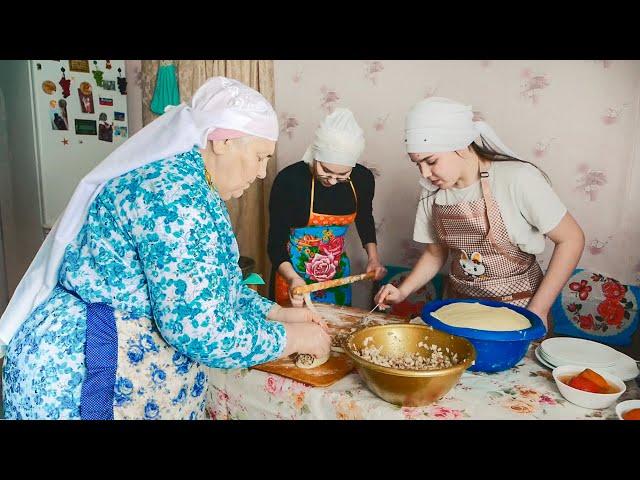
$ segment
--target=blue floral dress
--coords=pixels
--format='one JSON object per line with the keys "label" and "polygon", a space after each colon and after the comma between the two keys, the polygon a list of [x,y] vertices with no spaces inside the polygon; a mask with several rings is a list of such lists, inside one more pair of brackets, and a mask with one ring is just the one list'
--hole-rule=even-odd
{"label": "blue floral dress", "polygon": [[209,188],[204,175],[204,162],[197,149],[141,167],[110,181],[91,204],[86,221],[74,242],[67,247],[59,273],[59,283],[48,299],[36,308],[13,337],[7,348],[3,382],[5,419],[164,419],[203,418],[207,383],[206,367],[229,369],[247,367],[278,358],[287,344],[283,325],[265,318],[273,303],[242,284],[238,248],[226,207],[220,196]]}

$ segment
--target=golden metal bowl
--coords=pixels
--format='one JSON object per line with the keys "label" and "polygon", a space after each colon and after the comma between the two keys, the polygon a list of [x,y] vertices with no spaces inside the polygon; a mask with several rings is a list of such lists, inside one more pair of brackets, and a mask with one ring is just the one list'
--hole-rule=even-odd
{"label": "golden metal bowl", "polygon": [[[345,353],[354,361],[358,372],[370,390],[385,401],[401,406],[421,406],[430,404],[441,398],[456,385],[463,372],[472,365],[476,357],[475,349],[468,340],[425,326],[410,324],[396,324],[370,327],[355,332],[349,336],[344,344]],[[398,355],[406,353],[420,353],[425,356],[429,355],[424,347],[418,347],[419,342],[438,345],[444,352],[447,347],[450,353],[456,353],[460,363],[452,367],[433,370],[407,370],[382,366],[369,362],[355,353],[356,350],[362,350],[366,337],[372,337],[367,346],[383,347],[381,354]]]}

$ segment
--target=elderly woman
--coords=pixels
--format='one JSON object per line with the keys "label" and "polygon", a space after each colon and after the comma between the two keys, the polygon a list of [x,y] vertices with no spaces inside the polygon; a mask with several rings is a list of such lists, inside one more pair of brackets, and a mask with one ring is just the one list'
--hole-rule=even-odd
{"label": "elderly woman", "polygon": [[[374,174],[358,161],[365,147],[364,132],[357,123],[352,112],[344,108],[339,108],[323,119],[316,133],[314,143],[307,149],[302,160],[287,167],[278,174],[272,186],[270,201],[270,223],[268,251],[273,266],[270,296],[282,305],[302,306],[303,296],[293,294],[293,288],[307,284],[350,276],[350,261],[344,249],[345,239],[350,225],[355,223],[359,236],[368,258],[366,272],[375,272],[376,279],[381,279],[386,272],[379,259],[372,205],[375,187]],[[351,305],[351,284],[311,293],[312,300],[323,303]]]}
{"label": "elderly woman", "polygon": [[263,179],[278,136],[277,114],[263,96],[241,83],[220,76],[208,80],[187,103],[168,111],[113,152],[81,181],[63,215],[53,228],[17,290],[0,322],[0,341],[7,346],[3,385],[5,417],[14,419],[203,419],[207,384],[206,367],[230,369],[248,367],[299,352],[323,357],[329,354],[330,340],[322,321],[303,308],[281,308],[242,284],[238,248],[224,201],[241,195],[257,177]]}

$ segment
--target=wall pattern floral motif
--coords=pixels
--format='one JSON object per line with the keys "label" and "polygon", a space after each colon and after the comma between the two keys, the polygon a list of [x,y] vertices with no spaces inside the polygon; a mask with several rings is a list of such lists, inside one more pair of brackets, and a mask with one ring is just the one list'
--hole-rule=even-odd
{"label": "wall pattern floral motif", "polygon": [[[390,265],[409,265],[417,259],[422,245],[412,242],[413,225],[419,196],[418,173],[406,156],[402,140],[405,114],[414,103],[429,96],[444,96],[472,105],[476,118],[486,119],[513,150],[540,167],[549,175],[554,188],[583,228],[587,239],[580,266],[626,283],[640,283],[640,209],[640,166],[640,61],[578,60],[572,61],[518,60],[423,61],[379,60],[319,61],[275,61],[276,105],[281,121],[282,134],[278,147],[278,170],[299,160],[310,142],[320,120],[338,106],[350,108],[365,131],[367,144],[361,163],[374,167],[376,175],[374,214],[379,225],[384,221],[378,240],[383,263]],[[346,247],[355,269],[367,262],[354,229],[350,230]],[[354,306],[368,304],[370,284],[354,284]],[[543,267],[547,266],[553,246],[548,241],[548,248],[537,258]]]}

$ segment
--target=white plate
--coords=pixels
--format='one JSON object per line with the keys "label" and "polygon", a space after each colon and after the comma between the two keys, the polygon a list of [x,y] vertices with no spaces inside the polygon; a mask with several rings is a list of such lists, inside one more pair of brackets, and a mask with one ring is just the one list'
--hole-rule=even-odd
{"label": "white plate", "polygon": [[561,362],[564,364],[575,364],[588,365],[601,368],[614,366],[618,360],[618,351],[606,345],[592,341],[578,338],[564,337],[557,337],[549,339],[543,341],[540,346],[549,360]]}
{"label": "white plate", "polygon": [[624,381],[629,381],[635,379],[640,373],[638,366],[635,360],[622,352],[618,352],[619,358],[614,367],[606,368],[609,370],[615,375],[619,377]]}
{"label": "white plate", "polygon": [[[598,364],[594,364],[586,362],[574,362],[570,363],[565,361],[562,361],[547,354],[545,350],[540,346],[539,351],[539,356],[543,358],[547,363],[555,366],[562,365],[567,365],[571,364],[572,365],[583,366],[586,368],[606,368],[608,367],[603,367]],[[615,363],[607,366],[610,367],[615,365]]]}
{"label": "white plate", "polygon": [[546,361],[542,356],[540,352],[540,348],[539,346],[535,349],[535,353],[537,360],[545,366],[553,370],[555,366]]}
{"label": "white plate", "polygon": [[[640,371],[635,361],[630,357],[620,352],[615,351],[618,353],[618,360],[613,367],[602,368],[605,370],[620,378],[625,382],[635,379],[640,373]],[[551,363],[542,356],[540,351],[540,345],[535,350],[536,358],[545,366],[552,369],[560,365],[555,365]],[[561,364],[565,365],[566,363]]]}
{"label": "white plate", "polygon": [[555,369],[555,366],[566,364],[563,362],[561,362],[555,359],[550,358],[540,346],[536,350],[537,356],[543,360],[549,365],[552,365]]}

